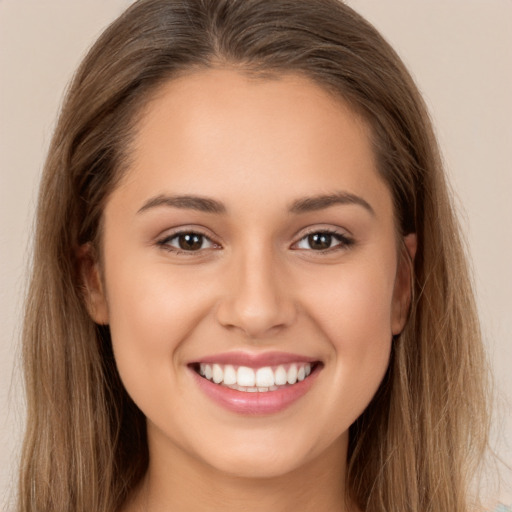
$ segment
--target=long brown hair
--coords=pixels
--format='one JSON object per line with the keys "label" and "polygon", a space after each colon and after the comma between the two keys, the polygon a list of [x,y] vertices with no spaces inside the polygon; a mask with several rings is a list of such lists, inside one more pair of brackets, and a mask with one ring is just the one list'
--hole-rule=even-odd
{"label": "long brown hair", "polygon": [[108,326],[96,326],[88,316],[77,261],[77,249],[88,241],[100,250],[102,212],[106,199],[129,162],[131,137],[143,107],[161,83],[195,68],[229,66],[257,76],[301,73],[345,100],[365,118],[371,128],[379,170],[392,192],[399,235],[416,232],[419,244],[414,265],[414,297],[406,330],[394,339],[389,369],[373,401],[350,429],[347,489],[362,511],[466,512],[469,508],[469,483],[486,446],[488,425],[486,404],[485,361],[467,264],[428,113],[414,83],[397,55],[371,25],[338,0],[139,0],[105,31],[81,64],[68,91],[48,155],[39,196],[32,280],[26,307],[24,330],[24,354],[28,413],[20,479],[19,512],[109,512],[116,511],[143,476],[149,463],[144,417],[126,393],[120,381],[113,357]]}

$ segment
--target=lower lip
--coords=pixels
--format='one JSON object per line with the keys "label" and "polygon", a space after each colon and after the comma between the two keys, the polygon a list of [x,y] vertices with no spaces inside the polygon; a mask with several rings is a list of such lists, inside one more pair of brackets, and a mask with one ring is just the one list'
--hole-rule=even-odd
{"label": "lower lip", "polygon": [[274,391],[260,392],[246,392],[235,390],[225,386],[214,383],[198,375],[195,371],[191,369],[197,383],[201,390],[212,400],[223,407],[229,410],[240,414],[255,415],[273,414],[281,411],[287,408],[297,401],[307,393],[316,379],[320,371],[320,366],[319,364],[307,378],[293,385],[287,386]]}

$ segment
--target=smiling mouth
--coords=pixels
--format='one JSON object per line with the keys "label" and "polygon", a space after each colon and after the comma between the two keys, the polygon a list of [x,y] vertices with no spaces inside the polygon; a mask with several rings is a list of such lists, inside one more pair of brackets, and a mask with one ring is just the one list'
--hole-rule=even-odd
{"label": "smiling mouth", "polygon": [[256,368],[228,364],[206,363],[196,363],[191,366],[194,371],[203,378],[215,384],[239,391],[246,392],[271,392],[290,387],[309,378],[312,373],[321,366],[321,362],[296,362],[298,363],[283,364],[275,366],[267,366]]}

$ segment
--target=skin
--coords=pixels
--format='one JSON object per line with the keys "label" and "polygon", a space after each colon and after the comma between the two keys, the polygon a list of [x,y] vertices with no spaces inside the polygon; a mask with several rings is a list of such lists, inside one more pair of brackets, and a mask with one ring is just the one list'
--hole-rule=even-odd
{"label": "skin", "polygon": [[[124,510],[224,510],[335,511],[355,509],[343,500],[349,425],[361,414],[377,390],[387,368],[393,335],[403,330],[409,299],[409,270],[396,233],[391,194],[377,172],[367,126],[347,105],[304,77],[288,75],[273,79],[254,79],[229,69],[212,69],[187,75],[164,85],[145,110],[136,133],[129,170],[104,207],[103,264],[84,265],[91,315],[96,322],[110,325],[116,360],[125,388],[147,417],[150,467],[145,479]],[[187,364],[204,356],[235,350],[258,353],[275,350],[312,357],[324,364],[309,392],[283,411],[258,417],[227,411],[200,391]],[[214,213],[166,205],[143,208],[154,197],[177,194],[205,197],[222,203],[226,212]],[[304,197],[348,193],[363,199],[372,210],[355,203],[335,204],[312,211],[289,212],[290,205]],[[177,253],[174,235],[178,230],[205,234],[200,250]],[[327,251],[312,250],[307,234],[332,230],[353,242],[348,244],[335,238]],[[404,238],[410,255],[414,256],[415,236]]]}

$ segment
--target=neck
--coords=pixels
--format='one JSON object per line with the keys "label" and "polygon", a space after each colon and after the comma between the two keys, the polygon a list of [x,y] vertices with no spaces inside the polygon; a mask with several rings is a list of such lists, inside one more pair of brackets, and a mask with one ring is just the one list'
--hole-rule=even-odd
{"label": "neck", "polygon": [[174,510],[186,511],[209,510],[222,510],[226,512],[273,510],[285,512],[355,512],[355,508],[348,506],[345,499],[345,479],[347,443],[345,438],[341,438],[330,446],[329,450],[310,460],[304,465],[285,474],[266,478],[248,478],[225,473],[203,463],[178,449],[169,450],[173,453],[152,450],[150,445],[150,466],[144,479],[130,501],[122,510],[126,512],[166,512]]}

